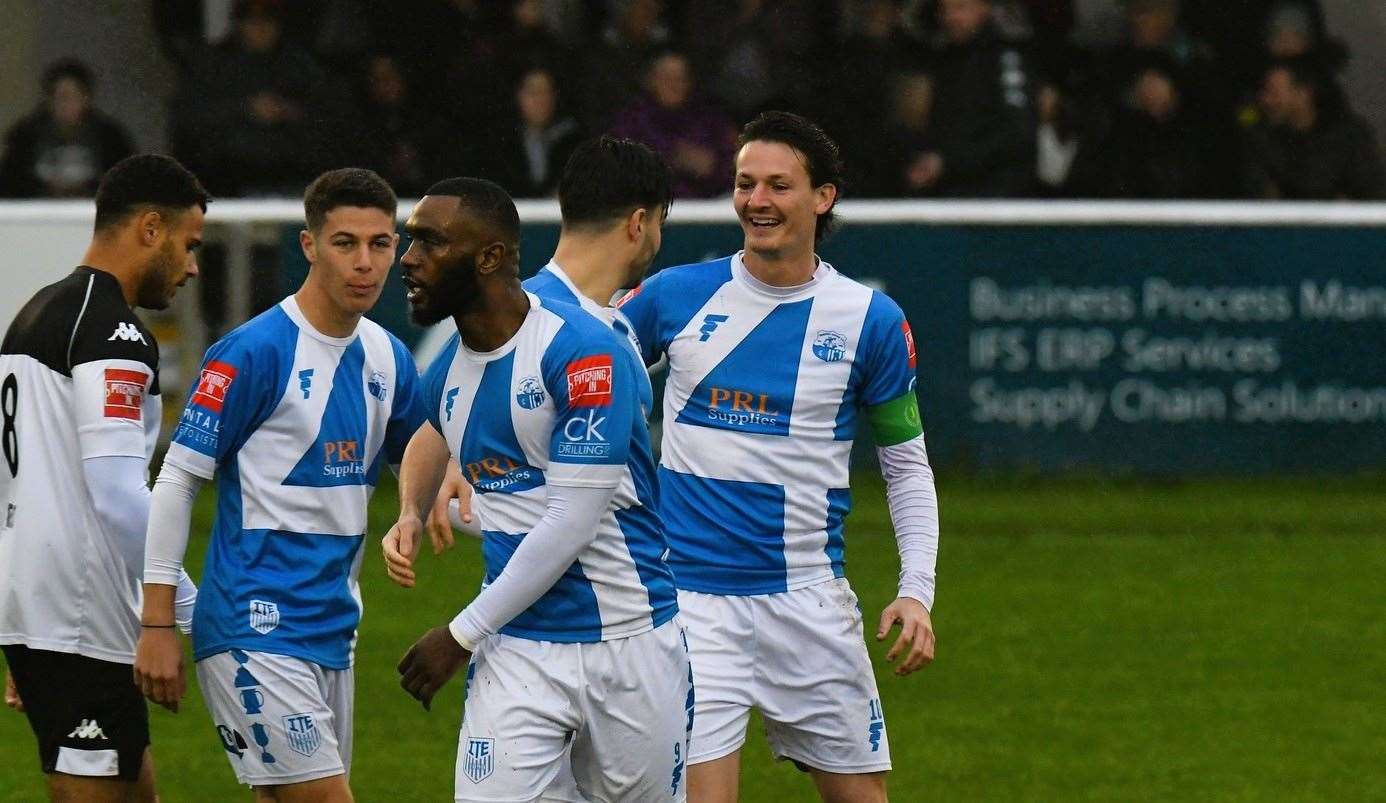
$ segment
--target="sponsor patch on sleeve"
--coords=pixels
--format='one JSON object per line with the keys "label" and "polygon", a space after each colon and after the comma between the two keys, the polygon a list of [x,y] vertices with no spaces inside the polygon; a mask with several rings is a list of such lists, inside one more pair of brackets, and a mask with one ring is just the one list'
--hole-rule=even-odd
{"label": "sponsor patch on sleeve", "polygon": [[901,326],[907,348],[908,365],[911,370],[915,370],[917,365],[917,356],[915,344],[911,329],[907,321],[902,321]]}
{"label": "sponsor patch on sleeve", "polygon": [[566,370],[570,407],[575,408],[602,407],[610,405],[612,398],[613,363],[611,354],[600,354],[586,357],[570,362]]}
{"label": "sponsor patch on sleeve", "polygon": [[142,419],[142,408],[146,384],[149,378],[147,373],[138,370],[107,368],[104,373],[105,389],[104,416],[108,418],[114,418],[138,421]]}
{"label": "sponsor patch on sleeve", "polygon": [[227,392],[237,372],[234,366],[218,361],[209,361],[202,370],[197,387],[193,394],[191,402],[215,413],[221,413]]}

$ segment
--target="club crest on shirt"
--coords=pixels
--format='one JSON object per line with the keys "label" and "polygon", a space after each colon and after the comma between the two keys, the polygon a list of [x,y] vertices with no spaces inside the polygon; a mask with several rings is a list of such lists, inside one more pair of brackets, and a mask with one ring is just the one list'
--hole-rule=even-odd
{"label": "club crest on shirt", "polygon": [[104,416],[108,418],[117,418],[137,421],[141,420],[141,412],[148,375],[142,371],[125,369],[108,368],[104,370],[105,392]]}
{"label": "club crest on shirt", "polygon": [[255,599],[251,599],[250,604],[249,622],[252,629],[262,634],[267,634],[277,628],[280,622],[280,615],[277,603]]}
{"label": "club crest on shirt", "polygon": [[516,394],[516,401],[523,409],[532,410],[537,408],[545,402],[546,396],[542,385],[537,377],[531,376],[522,379]]}
{"label": "club crest on shirt", "polygon": [[479,783],[491,775],[494,770],[494,752],[495,740],[491,738],[469,738],[463,758],[463,771],[465,776],[474,783]]}
{"label": "club crest on shirt", "polygon": [[312,756],[321,745],[321,733],[317,727],[311,712],[306,712],[282,716],[283,725],[289,745],[294,751],[306,756]]}
{"label": "club crest on shirt", "polygon": [[230,386],[238,372],[234,366],[218,361],[209,361],[203,369],[192,397],[192,402],[214,413],[221,413]]}
{"label": "club crest on shirt", "polygon": [[846,355],[846,338],[838,332],[827,330],[819,330],[812,345],[812,353],[822,361],[832,363],[844,359]]}
{"label": "club crest on shirt", "polygon": [[369,393],[380,402],[384,402],[387,396],[386,377],[381,371],[372,370],[367,386]]}
{"label": "club crest on shirt", "polygon": [[575,408],[608,406],[612,401],[613,362],[611,354],[601,354],[586,357],[570,362],[566,369],[570,407]]}

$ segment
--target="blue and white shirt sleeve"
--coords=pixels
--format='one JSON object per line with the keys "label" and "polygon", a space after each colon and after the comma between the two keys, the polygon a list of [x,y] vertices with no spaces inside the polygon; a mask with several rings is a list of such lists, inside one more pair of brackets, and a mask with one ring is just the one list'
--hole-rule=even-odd
{"label": "blue and white shirt sleeve", "polygon": [[917,359],[912,333],[903,312],[893,300],[879,291],[875,291],[867,314],[862,339],[862,384],[858,397],[862,406],[871,407],[892,401],[913,391],[915,387]]}
{"label": "blue and white shirt sleeve", "polygon": [[608,328],[597,329],[594,320],[593,336],[578,336],[565,325],[544,355],[541,370],[555,406],[545,482],[552,485],[598,488],[614,488],[620,485],[628,460],[632,426],[643,426],[632,362],[617,350],[625,347]]}
{"label": "blue and white shirt sleeve", "polygon": [[668,341],[661,342],[659,336],[659,311],[658,296],[664,284],[662,273],[651,277],[630,291],[617,302],[618,315],[625,320],[620,322],[629,327],[628,336],[638,348],[642,359],[647,366],[657,363],[668,346]]}
{"label": "blue and white shirt sleeve", "polygon": [[444,433],[441,418],[441,412],[445,403],[451,403],[451,400],[444,400],[443,394],[449,372],[460,344],[460,335],[455,333],[435,358],[420,380],[419,398],[424,421],[430,422],[439,434]]}
{"label": "blue and white shirt sleeve", "polygon": [[165,460],[199,477],[211,480],[217,467],[238,450],[254,430],[269,414],[282,391],[282,383],[277,384],[276,356],[273,350],[253,348],[244,338],[229,337],[209,347],[198,376],[191,386],[186,404]]}
{"label": "blue and white shirt sleeve", "polygon": [[412,356],[399,340],[391,338],[395,353],[396,371],[396,385],[390,419],[387,424],[384,443],[384,451],[389,464],[397,466],[402,462],[404,451],[413,435],[423,423],[426,417],[422,383]]}

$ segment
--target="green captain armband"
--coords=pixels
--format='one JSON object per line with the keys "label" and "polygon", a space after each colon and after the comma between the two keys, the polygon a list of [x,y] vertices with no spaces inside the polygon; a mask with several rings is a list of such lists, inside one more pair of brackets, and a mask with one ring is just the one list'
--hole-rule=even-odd
{"label": "green captain armband", "polygon": [[891,401],[868,408],[868,413],[872,426],[874,443],[879,447],[891,446],[911,440],[922,435],[922,426],[916,394],[912,391]]}

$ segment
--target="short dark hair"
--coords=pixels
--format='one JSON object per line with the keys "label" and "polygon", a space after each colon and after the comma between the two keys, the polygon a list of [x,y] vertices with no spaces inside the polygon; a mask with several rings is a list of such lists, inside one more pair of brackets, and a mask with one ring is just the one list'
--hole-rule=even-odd
{"label": "short dark hair", "polygon": [[74,58],[64,58],[52,63],[45,68],[42,78],[42,89],[45,95],[51,94],[59,80],[70,79],[79,84],[89,96],[93,91],[95,82],[93,71],[83,62]]}
{"label": "short dark hair", "polygon": [[323,173],[311,182],[304,193],[305,218],[310,231],[317,231],[322,227],[329,212],[343,206],[380,209],[394,219],[397,211],[397,198],[392,188],[381,176],[371,170],[360,168],[342,168]]}
{"label": "short dark hair", "polygon": [[179,162],[168,156],[156,154],[140,154],[125,158],[110,168],[103,176],[98,186],[95,198],[96,211],[95,230],[102,231],[120,222],[140,208],[155,207],[170,215],[182,214],[189,206],[197,205],[205,212],[210,196],[196,177]]}
{"label": "short dark hair", "polygon": [[638,208],[653,210],[661,206],[667,211],[671,203],[671,186],[670,169],[661,156],[643,143],[605,135],[580,144],[568,159],[558,186],[558,196],[563,226],[578,226],[607,223],[625,217]]}
{"label": "short dark hair", "polygon": [[[844,190],[844,167],[838,146],[821,127],[806,118],[796,114],[780,111],[767,111],[759,115],[743,128],[737,142],[738,150],[751,141],[777,142],[786,145],[803,155],[811,186],[815,188],[828,184],[834,185],[839,200]],[[821,242],[832,230],[836,217],[831,207],[827,212],[817,216],[814,242]]]}
{"label": "short dark hair", "polygon": [[432,196],[436,195],[457,197],[462,205],[472,214],[490,226],[513,246],[518,246],[520,234],[520,225],[518,213],[512,198],[504,188],[489,180],[471,177],[454,177],[437,182],[426,191],[424,195]]}

